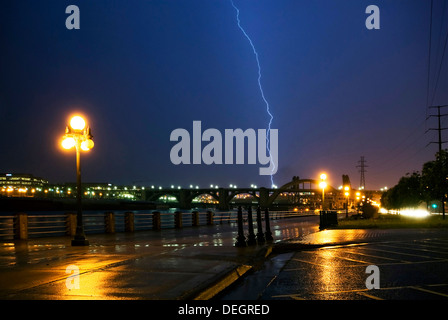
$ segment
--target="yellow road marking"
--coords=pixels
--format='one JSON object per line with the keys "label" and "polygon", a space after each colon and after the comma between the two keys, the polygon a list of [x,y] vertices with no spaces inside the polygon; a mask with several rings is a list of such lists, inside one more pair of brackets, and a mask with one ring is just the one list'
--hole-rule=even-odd
{"label": "yellow road marking", "polygon": [[424,292],[425,292],[433,294],[442,296],[448,298],[448,294],[446,294],[430,290],[415,286],[411,286],[408,288],[410,288]]}
{"label": "yellow road marking", "polygon": [[362,291],[363,292],[357,292],[357,294],[367,297],[371,299],[378,300],[384,300],[384,299],[379,297],[368,294],[366,292]]}

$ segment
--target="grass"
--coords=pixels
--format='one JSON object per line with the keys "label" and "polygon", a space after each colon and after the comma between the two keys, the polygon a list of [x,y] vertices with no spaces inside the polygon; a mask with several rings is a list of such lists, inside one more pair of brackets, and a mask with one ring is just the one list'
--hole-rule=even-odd
{"label": "grass", "polygon": [[415,217],[400,216],[400,215],[385,214],[375,219],[358,219],[351,217],[347,219],[342,219],[338,220],[338,226],[335,226],[334,229],[364,229],[379,228],[383,229],[402,228],[448,228],[448,216],[444,221],[441,216]]}

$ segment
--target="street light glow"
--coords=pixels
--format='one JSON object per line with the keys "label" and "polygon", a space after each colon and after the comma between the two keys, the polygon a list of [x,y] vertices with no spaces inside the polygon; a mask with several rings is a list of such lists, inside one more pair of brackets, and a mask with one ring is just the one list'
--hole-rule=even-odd
{"label": "street light glow", "polygon": [[326,180],[327,176],[325,173],[322,173],[320,176],[321,180]]}
{"label": "street light glow", "polygon": [[74,139],[70,137],[69,137],[62,139],[62,146],[63,148],[68,150],[69,149],[73,148],[74,147],[76,143]]}
{"label": "street light glow", "polygon": [[85,120],[80,116],[75,116],[71,118],[70,123],[71,128],[75,130],[82,130],[85,128],[86,124]]}
{"label": "street light glow", "polygon": [[82,141],[81,144],[81,149],[84,151],[88,151],[93,148],[94,144],[93,140],[89,139],[88,140]]}

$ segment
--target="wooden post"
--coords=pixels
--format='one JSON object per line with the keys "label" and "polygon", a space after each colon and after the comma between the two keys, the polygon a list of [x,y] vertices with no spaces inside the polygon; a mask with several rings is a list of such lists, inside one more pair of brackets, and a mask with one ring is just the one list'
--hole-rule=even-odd
{"label": "wooden post", "polygon": [[198,226],[199,224],[199,212],[197,211],[193,211],[192,214],[192,225],[194,226]]}
{"label": "wooden post", "polygon": [[213,225],[214,221],[213,220],[213,212],[209,210],[207,212],[207,225]]}
{"label": "wooden post", "polygon": [[182,228],[183,223],[182,216],[182,212],[178,211],[176,211],[175,214],[175,228]]}
{"label": "wooden post", "polygon": [[70,213],[66,213],[66,234],[69,236],[74,236],[76,233],[76,229],[77,223],[76,218],[77,220],[77,214],[73,212],[68,212]]}
{"label": "wooden post", "polygon": [[108,233],[115,233],[115,220],[114,213],[112,212],[106,212],[104,217],[105,219],[105,232]]}
{"label": "wooden post", "polygon": [[161,228],[161,219],[160,212],[156,211],[152,213],[153,215],[153,229],[156,230],[160,230]]}
{"label": "wooden post", "polygon": [[15,218],[14,225],[14,238],[17,239],[24,240],[28,239],[28,223],[27,214],[25,213],[17,213]]}
{"label": "wooden post", "polygon": [[134,212],[125,212],[125,232],[134,232],[135,228]]}

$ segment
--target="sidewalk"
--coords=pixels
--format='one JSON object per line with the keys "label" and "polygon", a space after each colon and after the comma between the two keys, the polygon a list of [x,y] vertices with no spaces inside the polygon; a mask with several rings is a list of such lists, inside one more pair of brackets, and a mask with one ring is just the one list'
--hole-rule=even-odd
{"label": "sidewalk", "polygon": [[[5,242],[0,243],[0,299],[6,300],[13,299],[195,299],[209,299],[239,278],[256,265],[263,262],[272,249],[272,244],[242,248],[234,247],[237,229],[236,225],[223,225],[191,227],[180,229],[163,229],[159,231],[147,231],[127,233],[88,235],[91,245],[87,247],[70,247],[70,237],[32,239],[27,241]],[[271,230],[276,241],[302,237],[318,230],[318,216],[271,220]],[[72,269],[79,270],[79,277],[69,278]]]}

